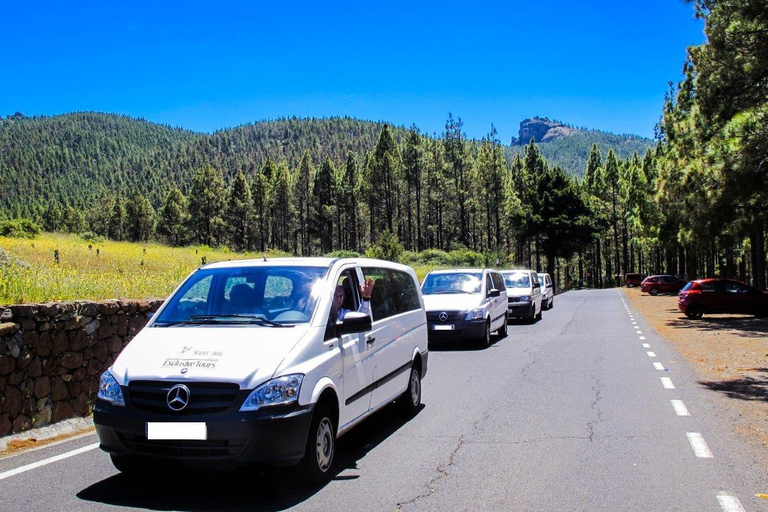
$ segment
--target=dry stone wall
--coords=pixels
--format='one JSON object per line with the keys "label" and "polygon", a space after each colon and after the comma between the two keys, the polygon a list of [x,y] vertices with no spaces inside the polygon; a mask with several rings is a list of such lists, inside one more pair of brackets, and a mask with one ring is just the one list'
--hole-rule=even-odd
{"label": "dry stone wall", "polygon": [[101,373],[109,367],[123,348],[145,324],[162,303],[161,299],[135,301],[127,300],[109,300],[94,302],[65,302],[0,306],[0,437],[74,417],[88,416],[96,396]]}

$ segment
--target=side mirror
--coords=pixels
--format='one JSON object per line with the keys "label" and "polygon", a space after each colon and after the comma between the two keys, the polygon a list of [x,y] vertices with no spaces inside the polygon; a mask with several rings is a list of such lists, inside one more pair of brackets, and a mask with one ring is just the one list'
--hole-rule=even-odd
{"label": "side mirror", "polygon": [[372,329],[372,322],[371,318],[368,314],[354,311],[350,311],[344,315],[344,319],[336,323],[336,332],[338,336],[345,334],[359,333],[369,331]]}
{"label": "side mirror", "polygon": [[499,297],[501,293],[501,290],[495,288],[488,290],[488,296],[491,297]]}

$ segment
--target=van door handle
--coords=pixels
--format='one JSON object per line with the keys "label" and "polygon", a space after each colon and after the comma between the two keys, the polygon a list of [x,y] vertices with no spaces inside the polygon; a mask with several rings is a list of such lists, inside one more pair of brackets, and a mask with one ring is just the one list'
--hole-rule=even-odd
{"label": "van door handle", "polygon": [[374,337],[367,337],[366,339],[366,343],[370,345],[370,344],[374,343],[376,338]]}

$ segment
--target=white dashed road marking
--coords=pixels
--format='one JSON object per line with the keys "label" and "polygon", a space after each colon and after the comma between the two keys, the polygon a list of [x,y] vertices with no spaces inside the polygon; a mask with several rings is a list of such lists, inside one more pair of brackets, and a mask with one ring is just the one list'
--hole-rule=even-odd
{"label": "white dashed road marking", "polygon": [[700,458],[713,458],[713,455],[703,437],[700,433],[694,432],[688,432],[686,434],[693,449],[696,456]]}
{"label": "white dashed road marking", "polygon": [[682,400],[671,400],[671,403],[675,411],[678,416],[691,416],[687,408],[684,404]]}
{"label": "white dashed road marking", "polygon": [[724,492],[720,492],[717,496],[718,501],[721,507],[724,512],[745,512],[745,510],[738,499]]}
{"label": "white dashed road marking", "polygon": [[670,377],[661,377],[661,381],[664,388],[667,389],[675,389],[675,387]]}
{"label": "white dashed road marking", "polygon": [[655,369],[659,371],[666,371],[662,363],[658,362],[654,362],[653,364]]}
{"label": "white dashed road marking", "polygon": [[640,336],[639,339],[642,340],[646,340],[646,337],[642,336]]}
{"label": "white dashed road marking", "polygon": [[647,352],[648,357],[654,358],[657,357],[655,353],[656,352],[650,351]]}
{"label": "white dashed road marking", "polygon": [[644,343],[642,344],[643,348],[650,348],[650,344],[646,343]]}

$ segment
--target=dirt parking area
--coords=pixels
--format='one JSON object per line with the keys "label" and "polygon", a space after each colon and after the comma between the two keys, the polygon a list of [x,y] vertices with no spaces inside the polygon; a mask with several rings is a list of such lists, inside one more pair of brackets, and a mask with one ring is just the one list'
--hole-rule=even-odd
{"label": "dirt parking area", "polygon": [[690,320],[677,310],[677,295],[649,296],[636,288],[622,290],[630,300],[633,307],[640,312],[654,330],[668,340],[694,366],[700,385],[726,396],[727,413],[733,420],[737,433],[752,442],[762,444],[768,454],[768,318],[757,318],[746,315],[705,315],[701,320]]}

